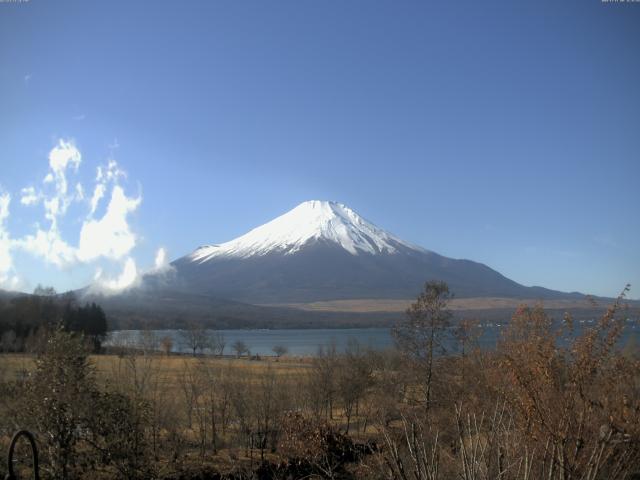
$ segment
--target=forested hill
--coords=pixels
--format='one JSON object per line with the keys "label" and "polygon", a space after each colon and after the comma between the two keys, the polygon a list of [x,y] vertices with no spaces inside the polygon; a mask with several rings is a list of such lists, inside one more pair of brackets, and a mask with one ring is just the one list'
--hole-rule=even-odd
{"label": "forested hill", "polygon": [[68,331],[81,333],[85,335],[95,350],[99,350],[102,341],[106,335],[107,329],[107,319],[102,307],[94,303],[81,304],[73,294],[55,295],[50,292],[46,294],[16,294],[9,292],[0,291],[0,349],[4,352],[36,351],[46,332],[59,325]]}

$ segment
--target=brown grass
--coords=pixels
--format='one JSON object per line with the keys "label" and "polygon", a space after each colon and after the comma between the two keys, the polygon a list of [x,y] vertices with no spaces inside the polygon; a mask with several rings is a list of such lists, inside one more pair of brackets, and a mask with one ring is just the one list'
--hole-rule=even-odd
{"label": "brown grass", "polygon": [[[180,355],[167,356],[158,354],[152,356],[155,370],[162,372],[164,378],[176,381],[178,377],[184,370],[186,366],[192,366],[203,360],[215,366],[230,368],[239,372],[251,373],[253,377],[257,377],[269,369],[279,376],[293,376],[303,374],[310,366],[308,359],[301,359],[294,357],[283,357],[278,360],[270,357],[265,357],[259,361],[242,358],[238,359],[227,357],[222,358]],[[17,380],[26,372],[32,371],[35,365],[34,361],[35,356],[31,354],[0,354],[0,378],[5,381]],[[110,376],[126,358],[112,354],[107,355],[93,355],[89,357],[96,370],[98,381]]]}
{"label": "brown grass", "polygon": [[[306,311],[346,312],[361,313],[388,312],[404,312],[415,299],[356,299],[352,300],[337,300],[306,303],[272,304],[272,306],[295,308]],[[448,307],[454,311],[500,309],[515,309],[522,304],[535,304],[539,301],[535,299],[523,299],[491,297],[487,298],[458,298],[451,301]],[[594,307],[588,299],[572,299],[570,300],[546,300],[543,305],[548,309],[590,309]]]}

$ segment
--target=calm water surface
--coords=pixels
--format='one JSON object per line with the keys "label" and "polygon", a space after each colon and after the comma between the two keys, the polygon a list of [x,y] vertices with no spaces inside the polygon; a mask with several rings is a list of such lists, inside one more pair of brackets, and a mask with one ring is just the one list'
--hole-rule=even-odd
{"label": "calm water surface", "polygon": [[[273,346],[280,345],[286,347],[289,355],[302,356],[312,356],[317,354],[320,348],[335,344],[337,351],[344,351],[347,345],[354,340],[358,342],[361,347],[379,350],[391,348],[395,345],[389,328],[359,328],[357,329],[288,329],[270,330],[266,329],[244,330],[220,330],[226,342],[224,354],[233,354],[231,345],[237,341],[242,341],[248,346],[252,354],[265,355],[273,355]],[[140,330],[123,330],[110,332],[106,345],[117,345],[140,346],[143,337]],[[500,324],[490,324],[480,327],[481,335],[478,342],[483,349],[489,349],[494,348],[504,325]],[[173,351],[188,353],[189,349],[182,341],[179,330],[153,330],[156,340],[168,336],[173,339]],[[637,321],[627,321],[620,343],[623,347],[633,337],[637,341],[636,345],[640,345],[640,326]],[[457,346],[451,342],[447,347],[448,351],[453,352],[457,351]],[[590,322],[585,322],[582,326],[587,326]]]}

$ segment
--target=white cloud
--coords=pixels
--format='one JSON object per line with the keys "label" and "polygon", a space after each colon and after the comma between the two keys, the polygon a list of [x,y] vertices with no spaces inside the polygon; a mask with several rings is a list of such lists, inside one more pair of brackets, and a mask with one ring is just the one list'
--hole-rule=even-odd
{"label": "white cloud", "polygon": [[44,201],[45,213],[45,217],[52,222],[52,225],[55,225],[57,222],[57,217],[60,212],[60,200],[57,196]]}
{"label": "white cloud", "polygon": [[154,266],[155,270],[161,270],[167,267],[168,265],[166,250],[162,247],[157,250],[157,252],[155,258]]}
{"label": "white cloud", "polygon": [[121,178],[127,178],[126,172],[120,169],[116,161],[110,158],[106,167],[98,167],[97,172],[96,181],[105,183],[112,181],[117,182]]}
{"label": "white cloud", "polygon": [[4,223],[8,218],[9,216],[9,207],[11,199],[11,195],[6,192],[0,192],[0,227],[1,229]]}
{"label": "white cloud", "polygon": [[8,232],[6,229],[6,222],[9,216],[9,208],[11,200],[10,194],[5,192],[6,193],[0,193],[0,286],[9,287],[12,282],[12,277],[13,263],[11,255],[11,240]]}
{"label": "white cloud", "polygon": [[81,155],[73,141],[60,139],[57,145],[49,152],[49,165],[54,175],[61,175],[69,164],[77,170],[81,162]]}
{"label": "white cloud", "polygon": [[112,188],[111,200],[103,217],[99,220],[89,219],[84,222],[80,234],[80,241],[78,251],[78,259],[84,262],[91,261],[101,257],[117,260],[129,254],[136,244],[136,236],[129,227],[127,220],[128,214],[136,210],[142,201],[142,197],[130,198],[126,196],[121,186],[117,185]]}
{"label": "white cloud", "polygon": [[40,195],[36,192],[34,187],[30,186],[31,187],[26,187],[21,190],[21,197],[20,202],[24,205],[29,206],[37,204],[41,199]]}
{"label": "white cloud", "polygon": [[49,152],[49,165],[51,172],[45,178],[45,182],[55,181],[55,186],[57,195],[63,198],[66,196],[68,188],[66,176],[66,171],[68,167],[72,168],[76,173],[81,163],[81,154],[72,141],[65,141],[61,139],[58,144]]}
{"label": "white cloud", "polygon": [[89,216],[92,216],[95,212],[100,201],[104,195],[106,188],[104,184],[100,183],[95,186],[95,188],[90,203],[90,211]]}
{"label": "white cloud", "polygon": [[[73,193],[68,193],[67,169],[71,168],[76,173],[82,161],[81,153],[72,141],[60,139],[49,153],[49,166],[50,170],[44,178],[42,183],[46,186],[53,183],[53,193],[48,194],[43,191],[37,191],[33,186],[25,187],[21,190],[20,203],[27,206],[35,205],[42,201],[45,212],[45,217],[50,223],[49,230],[45,231],[38,228],[36,234],[25,237],[22,241],[17,242],[20,247],[37,254],[42,255],[48,260],[56,264],[62,264],[59,255],[52,253],[61,249],[68,250],[68,245],[63,245],[58,228],[59,218],[65,215],[70,204],[74,201],[81,201],[84,197],[84,191],[81,184],[77,182]],[[53,244],[48,247],[44,246],[48,242]],[[53,243],[58,244],[60,248],[54,246]],[[51,186],[46,189],[51,191]],[[69,257],[66,253],[64,256]]]}
{"label": "white cloud", "polygon": [[106,294],[113,293],[117,293],[136,284],[138,280],[138,274],[136,264],[132,257],[128,257],[125,262],[121,273],[116,278],[105,278],[101,269],[97,270],[92,287],[94,291],[99,291]]}
{"label": "white cloud", "polygon": [[76,256],[75,249],[64,240],[57,229],[43,230],[38,228],[35,233],[13,241],[16,246],[31,254],[42,258],[47,262],[52,264],[60,268],[69,266],[76,263]]}
{"label": "white cloud", "polygon": [[92,197],[90,201],[90,208],[89,217],[93,216],[101,200],[105,195],[108,183],[113,183],[114,185],[118,185],[121,178],[126,179],[126,172],[120,169],[117,163],[114,159],[109,159],[106,167],[102,166],[97,166],[96,183]]}
{"label": "white cloud", "polygon": [[176,270],[169,262],[168,256],[165,247],[161,247],[157,250],[154,262],[154,267],[147,273],[155,275],[166,275]]}
{"label": "white cloud", "polygon": [[12,240],[8,231],[6,225],[10,212],[9,208],[11,200],[11,194],[3,192],[0,188],[0,287],[5,289],[14,290],[20,286],[20,281],[17,275],[15,275],[13,261],[11,254]]}
{"label": "white cloud", "polygon": [[23,284],[23,283],[18,276],[14,275],[7,277],[6,281],[0,283],[5,289],[12,291],[16,291],[20,289]]}
{"label": "white cloud", "polygon": [[43,178],[43,184],[47,185],[53,183],[53,192],[48,194],[43,191],[38,191],[32,186],[26,187],[21,190],[21,204],[28,206],[34,205],[42,201],[45,219],[50,222],[49,228],[45,230],[38,225],[35,232],[13,241],[12,245],[59,267],[63,267],[74,263],[76,259],[74,248],[62,238],[58,225],[59,218],[65,214],[69,206],[81,193],[81,185],[79,189],[77,184],[74,194],[68,194],[68,184],[66,176],[67,167],[77,171],[81,162],[81,154],[72,141],[66,141],[61,138],[48,154],[50,172]]}
{"label": "white cloud", "polygon": [[[127,176],[114,159],[109,159],[106,166],[98,167],[93,193],[87,204],[89,211],[80,228],[77,247],[63,238],[59,224],[65,215],[71,203],[85,200],[85,189],[78,181],[71,190],[67,178],[69,171],[77,172],[82,162],[82,157],[80,152],[72,141],[60,139],[49,153],[49,172],[43,180],[43,191],[38,191],[33,187],[24,187],[21,192],[21,204],[26,205],[33,205],[42,201],[45,219],[49,222],[48,228],[43,228],[37,223],[35,232],[7,243],[7,253],[13,245],[60,268],[72,266],[79,263],[87,264],[103,259],[117,262],[123,270],[116,279],[103,279],[99,282],[112,290],[132,284],[137,276],[135,262],[130,254],[137,244],[137,236],[130,227],[128,221],[129,215],[137,209],[142,201],[142,197],[128,197],[119,182]],[[105,197],[110,199],[103,217],[96,219],[94,215],[101,201]],[[0,250],[3,255],[1,261],[6,263],[4,252]],[[8,213],[8,199],[5,208]],[[7,271],[12,267],[9,263]]]}
{"label": "white cloud", "polygon": [[67,194],[68,190],[68,184],[66,176],[66,171],[68,167],[72,168],[76,173],[80,165],[82,159],[79,151],[73,142],[60,139],[58,143],[49,153],[49,164],[51,171],[45,178],[44,182],[49,184],[52,175],[55,185],[55,196],[48,201],[45,201],[45,209],[47,212],[47,217],[52,223],[52,229],[56,225],[58,215],[64,215],[67,209],[74,197]]}

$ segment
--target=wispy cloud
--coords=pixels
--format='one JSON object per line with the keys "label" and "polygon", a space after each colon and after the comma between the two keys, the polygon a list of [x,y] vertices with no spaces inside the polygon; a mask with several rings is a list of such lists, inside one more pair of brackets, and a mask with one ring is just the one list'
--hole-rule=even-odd
{"label": "wispy cloud", "polygon": [[68,192],[67,170],[68,168],[77,174],[82,158],[80,152],[75,145],[73,141],[66,141],[61,139],[58,144],[50,151],[49,158],[49,163],[50,171],[45,178],[44,183],[49,183],[53,182],[55,190],[53,194],[44,200],[46,214],[46,218],[51,221],[52,230],[57,228],[57,221],[59,216],[64,216],[69,206],[74,199],[75,195]]}
{"label": "wispy cloud", "polygon": [[18,279],[13,272],[13,262],[11,254],[11,239],[6,226],[10,211],[11,195],[7,192],[0,191],[0,286],[11,289],[17,285]]}
{"label": "wispy cloud", "polygon": [[157,251],[155,257],[154,266],[152,270],[147,273],[157,275],[162,275],[170,273],[175,272],[175,268],[169,263],[168,255],[166,249],[163,247],[159,247]]}
{"label": "wispy cloud", "polygon": [[166,250],[162,247],[157,250],[157,252],[155,258],[154,265],[154,269],[156,270],[160,270],[164,269],[169,266],[167,259]]}
{"label": "wispy cloud", "polygon": [[95,187],[92,197],[90,201],[90,209],[89,216],[91,217],[95,212],[100,201],[103,197],[105,193],[106,189],[105,184],[98,183]]}
{"label": "wispy cloud", "polygon": [[20,200],[21,204],[28,206],[35,205],[41,200],[40,194],[38,194],[33,186],[22,188],[21,193],[21,198]]}
{"label": "wispy cloud", "polygon": [[[130,226],[129,219],[142,203],[141,192],[134,196],[128,196],[122,183],[127,177],[114,158],[109,158],[106,164],[97,167],[93,185],[87,190],[92,193],[89,199],[85,194],[85,188],[80,181],[71,180],[82,164],[82,154],[72,140],[60,139],[49,153],[49,170],[41,182],[41,187],[29,186],[20,189],[20,205],[27,207],[41,206],[43,213],[42,221],[35,224],[34,231],[19,238],[11,238],[7,225],[11,195],[0,191],[0,285],[6,287],[16,282],[11,251],[16,248],[59,268],[70,268],[76,265],[97,265],[94,280],[95,288],[113,292],[135,285],[139,276],[139,271],[132,253],[138,243],[138,236]],[[71,242],[63,237],[61,226],[72,202],[86,206],[87,211],[82,218],[77,242]],[[161,248],[156,256],[154,271],[168,268],[165,249]],[[112,278],[105,274],[101,266],[106,261],[121,272]],[[96,216],[101,204],[105,205],[102,215]]]}
{"label": "wispy cloud", "polygon": [[71,203],[82,199],[83,195],[77,195],[83,190],[76,188],[69,192],[67,169],[76,174],[82,161],[81,153],[75,145],[73,141],[60,139],[49,153],[49,171],[42,182],[43,188],[38,191],[33,187],[26,187],[22,189],[21,203],[30,206],[42,202],[44,209],[44,217],[49,224],[48,228],[44,229],[38,225],[35,232],[13,242],[17,247],[31,254],[42,258],[49,263],[61,267],[76,263],[76,257],[75,249],[62,238],[59,226],[60,219],[64,217]]}
{"label": "wispy cloud", "polygon": [[98,291],[105,294],[116,293],[133,286],[139,281],[139,278],[136,263],[130,256],[124,263],[121,273],[116,278],[108,278],[103,275],[102,269],[97,270],[91,290],[95,292]]}

